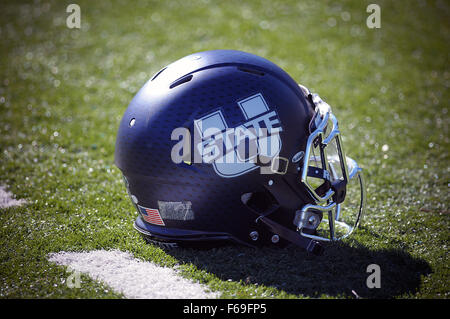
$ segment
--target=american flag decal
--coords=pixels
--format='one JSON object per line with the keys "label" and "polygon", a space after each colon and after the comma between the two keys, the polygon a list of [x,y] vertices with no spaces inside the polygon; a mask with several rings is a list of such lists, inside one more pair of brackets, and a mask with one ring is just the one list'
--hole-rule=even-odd
{"label": "american flag decal", "polygon": [[142,218],[147,222],[152,224],[161,226],[165,226],[165,225],[161,217],[158,209],[153,209],[144,207],[137,205],[140,211]]}

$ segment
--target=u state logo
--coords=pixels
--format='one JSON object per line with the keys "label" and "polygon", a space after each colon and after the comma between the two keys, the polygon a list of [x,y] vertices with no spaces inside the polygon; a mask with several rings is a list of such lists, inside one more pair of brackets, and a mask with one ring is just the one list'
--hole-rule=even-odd
{"label": "u state logo", "polygon": [[246,121],[236,127],[230,128],[221,110],[220,109],[210,113],[194,121],[194,125],[201,140],[194,145],[201,157],[202,162],[212,164],[216,173],[223,177],[235,177],[249,172],[261,166],[255,164],[258,161],[264,164],[271,164],[272,160],[278,156],[282,146],[282,142],[279,134],[282,130],[281,122],[275,110],[270,110],[266,101],[261,93],[258,93],[237,102],[237,103]]}

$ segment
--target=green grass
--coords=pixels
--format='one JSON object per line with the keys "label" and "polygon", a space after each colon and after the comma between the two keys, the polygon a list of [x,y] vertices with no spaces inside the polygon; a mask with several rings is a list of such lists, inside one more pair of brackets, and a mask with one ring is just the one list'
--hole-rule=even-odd
{"label": "green grass", "polygon": [[[168,266],[179,266],[184,276],[195,279],[231,298],[353,298],[352,289],[363,298],[449,298],[449,187],[450,183],[448,113],[450,76],[449,63],[450,32],[449,5],[444,1],[376,1],[381,7],[381,29],[368,29],[365,24],[368,1],[205,1],[77,1],[82,11],[80,30],[67,28],[65,7],[72,1],[1,1],[0,7],[0,184],[6,184],[17,197],[27,199],[28,206],[0,209],[0,298],[107,298],[122,297],[101,284],[83,276],[81,289],[70,289],[63,283],[69,274],[64,268],[49,263],[46,258],[49,252],[112,249],[128,250],[137,257]],[[318,92],[331,105],[340,122],[346,150],[364,168],[368,190],[367,211],[362,227],[349,239],[330,246],[323,257],[313,257],[294,247],[279,250],[227,247],[208,251],[182,250],[166,251],[144,243],[132,226],[136,214],[127,196],[119,171],[113,163],[115,137],[121,117],[132,97],[151,75],[170,62],[191,53],[210,49],[237,49],[261,55],[277,63],[301,83]],[[382,285],[381,289],[368,289],[366,267],[373,262],[381,266]]]}

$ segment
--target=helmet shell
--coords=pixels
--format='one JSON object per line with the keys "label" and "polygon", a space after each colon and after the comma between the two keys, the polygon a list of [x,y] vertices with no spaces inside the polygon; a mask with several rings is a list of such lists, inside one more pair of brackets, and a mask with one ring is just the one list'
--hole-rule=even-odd
{"label": "helmet shell", "polygon": [[[157,209],[165,226],[148,223],[139,217],[135,225],[138,230],[157,239],[171,241],[193,241],[201,239],[228,239],[255,244],[248,234],[258,228],[254,220],[268,207],[261,207],[269,202],[279,206],[273,219],[291,229],[295,210],[310,200],[298,178],[298,165],[292,162],[293,156],[305,148],[309,123],[314,113],[314,109],[297,83],[284,71],[273,63],[261,57],[240,51],[226,50],[214,50],[189,55],[163,68],[143,86],[132,100],[124,114],[118,131],[115,150],[115,162],[127,181],[129,191],[139,212],[138,206]],[[256,168],[235,177],[224,177],[218,174],[212,164],[204,163],[174,163],[171,158],[172,149],[178,141],[170,139],[174,128],[188,128],[193,137],[195,128],[194,121],[219,109],[229,128],[238,127],[247,120],[237,102],[256,94],[262,94],[269,109],[276,112],[282,129],[280,133],[281,147],[278,156],[288,160],[285,174],[262,174],[260,169]],[[242,199],[244,194],[260,194],[250,208]],[[262,243],[272,235],[260,230]]]}

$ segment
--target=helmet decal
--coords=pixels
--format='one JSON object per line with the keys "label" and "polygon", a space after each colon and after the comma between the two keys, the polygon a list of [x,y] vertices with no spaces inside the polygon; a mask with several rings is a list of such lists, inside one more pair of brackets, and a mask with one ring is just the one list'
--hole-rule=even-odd
{"label": "helmet decal", "polygon": [[142,217],[145,221],[152,224],[161,226],[165,226],[165,224],[162,218],[158,209],[154,209],[145,207],[138,205],[137,206]]}
{"label": "helmet decal", "polygon": [[201,118],[194,121],[196,132],[199,136],[194,145],[201,157],[198,162],[211,163],[216,173],[223,177],[236,177],[258,168],[257,161],[268,164],[279,154],[282,146],[282,142],[279,134],[282,131],[281,122],[275,110],[270,110],[266,101],[261,93],[258,93],[237,102],[237,103],[246,121],[233,129],[229,127],[221,110],[220,109],[206,115]]}

